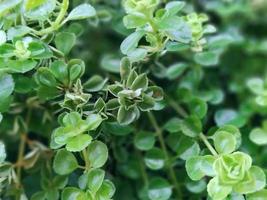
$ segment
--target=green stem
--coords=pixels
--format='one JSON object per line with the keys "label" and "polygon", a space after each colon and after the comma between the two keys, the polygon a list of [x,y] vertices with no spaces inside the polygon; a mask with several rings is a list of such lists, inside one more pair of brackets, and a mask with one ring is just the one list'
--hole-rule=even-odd
{"label": "green stem", "polygon": [[[28,127],[30,122],[32,111],[30,107],[29,109],[25,120],[26,126],[26,131],[21,133],[20,138],[20,142],[18,152],[17,163],[16,161],[17,169],[16,173],[17,175],[17,182],[18,180],[17,186],[20,187],[21,187],[21,179],[22,173],[23,159],[26,147],[27,139],[27,133],[29,128]],[[16,198],[18,199],[20,198],[20,194],[18,194]]]}
{"label": "green stem", "polygon": [[63,0],[63,2],[61,4],[61,8],[57,17],[53,24],[49,27],[45,29],[43,29],[39,31],[33,30],[33,31],[36,35],[40,35],[40,36],[48,34],[60,28],[62,24],[61,24],[67,12],[69,5],[69,0]]}
{"label": "green stem", "polygon": [[164,140],[163,136],[162,131],[156,120],[155,116],[150,112],[148,112],[148,117],[155,130],[159,140],[160,144],[161,147],[164,153],[165,157],[165,158],[167,161],[168,162],[169,176],[173,183],[178,196],[178,199],[182,199],[182,193],[177,180],[173,167],[169,164],[170,159],[168,153]]}
{"label": "green stem", "polygon": [[85,148],[82,152],[85,163],[85,167],[87,171],[88,170],[90,169],[90,164],[89,157],[88,157],[86,149]]}
{"label": "green stem", "polygon": [[18,155],[17,162],[18,167],[17,168],[17,178],[19,182],[20,185],[21,179],[21,173],[24,154],[26,146],[26,140],[27,134],[25,133],[21,133],[20,140]]}
{"label": "green stem", "polygon": [[171,98],[169,96],[165,95],[165,97],[169,103],[170,105],[177,113],[178,114],[182,117],[184,118],[188,117],[188,115],[186,111],[177,103]]}
{"label": "green stem", "polygon": [[144,182],[144,186],[147,187],[148,187],[149,182],[148,175],[147,175],[145,167],[143,161],[142,157],[139,151],[135,151],[137,152],[137,156],[139,161],[139,164],[141,172],[142,177]]}
{"label": "green stem", "polygon": [[209,150],[214,156],[218,156],[218,154],[214,148],[212,146],[205,135],[202,133],[200,133],[200,137],[206,146]]}

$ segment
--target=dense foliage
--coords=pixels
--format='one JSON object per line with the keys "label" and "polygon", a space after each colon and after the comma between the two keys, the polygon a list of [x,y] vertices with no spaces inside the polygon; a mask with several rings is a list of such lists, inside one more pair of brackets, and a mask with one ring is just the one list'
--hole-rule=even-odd
{"label": "dense foliage", "polygon": [[0,200],[137,200],[198,200],[202,199],[219,200],[267,200],[266,182],[267,164],[267,78],[266,69],[267,43],[267,0],[261,0],[121,0],[0,0],[0,183]]}

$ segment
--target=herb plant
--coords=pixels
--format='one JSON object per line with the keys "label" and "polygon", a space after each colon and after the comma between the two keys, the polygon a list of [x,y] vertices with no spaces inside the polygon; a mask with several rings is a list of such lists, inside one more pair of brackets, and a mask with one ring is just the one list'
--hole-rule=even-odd
{"label": "herb plant", "polygon": [[267,22],[266,18],[267,4],[266,0],[209,0],[201,1],[159,0],[75,0],[0,0],[0,199],[7,200],[145,200],[201,200],[267,200],[266,182],[267,112],[267,94],[266,63],[267,41],[265,34]]}

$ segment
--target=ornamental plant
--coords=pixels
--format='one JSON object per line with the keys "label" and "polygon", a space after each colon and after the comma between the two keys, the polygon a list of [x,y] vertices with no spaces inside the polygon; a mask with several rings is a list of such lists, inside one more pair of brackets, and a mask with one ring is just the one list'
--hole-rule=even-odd
{"label": "ornamental plant", "polygon": [[266,21],[267,2],[263,0],[182,1],[178,0],[75,0],[1,0],[0,5],[0,199],[7,200],[174,200],[267,200],[266,182],[267,114],[266,54],[267,50]]}

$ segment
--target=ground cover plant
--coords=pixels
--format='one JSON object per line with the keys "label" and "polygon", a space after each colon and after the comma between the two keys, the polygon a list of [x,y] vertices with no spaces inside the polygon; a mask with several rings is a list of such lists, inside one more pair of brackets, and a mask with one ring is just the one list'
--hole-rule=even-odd
{"label": "ground cover plant", "polygon": [[266,72],[267,50],[267,0],[190,0],[186,1],[170,0],[9,0],[0,0],[0,199],[7,200],[164,200],[266,200],[267,146],[267,76]]}

